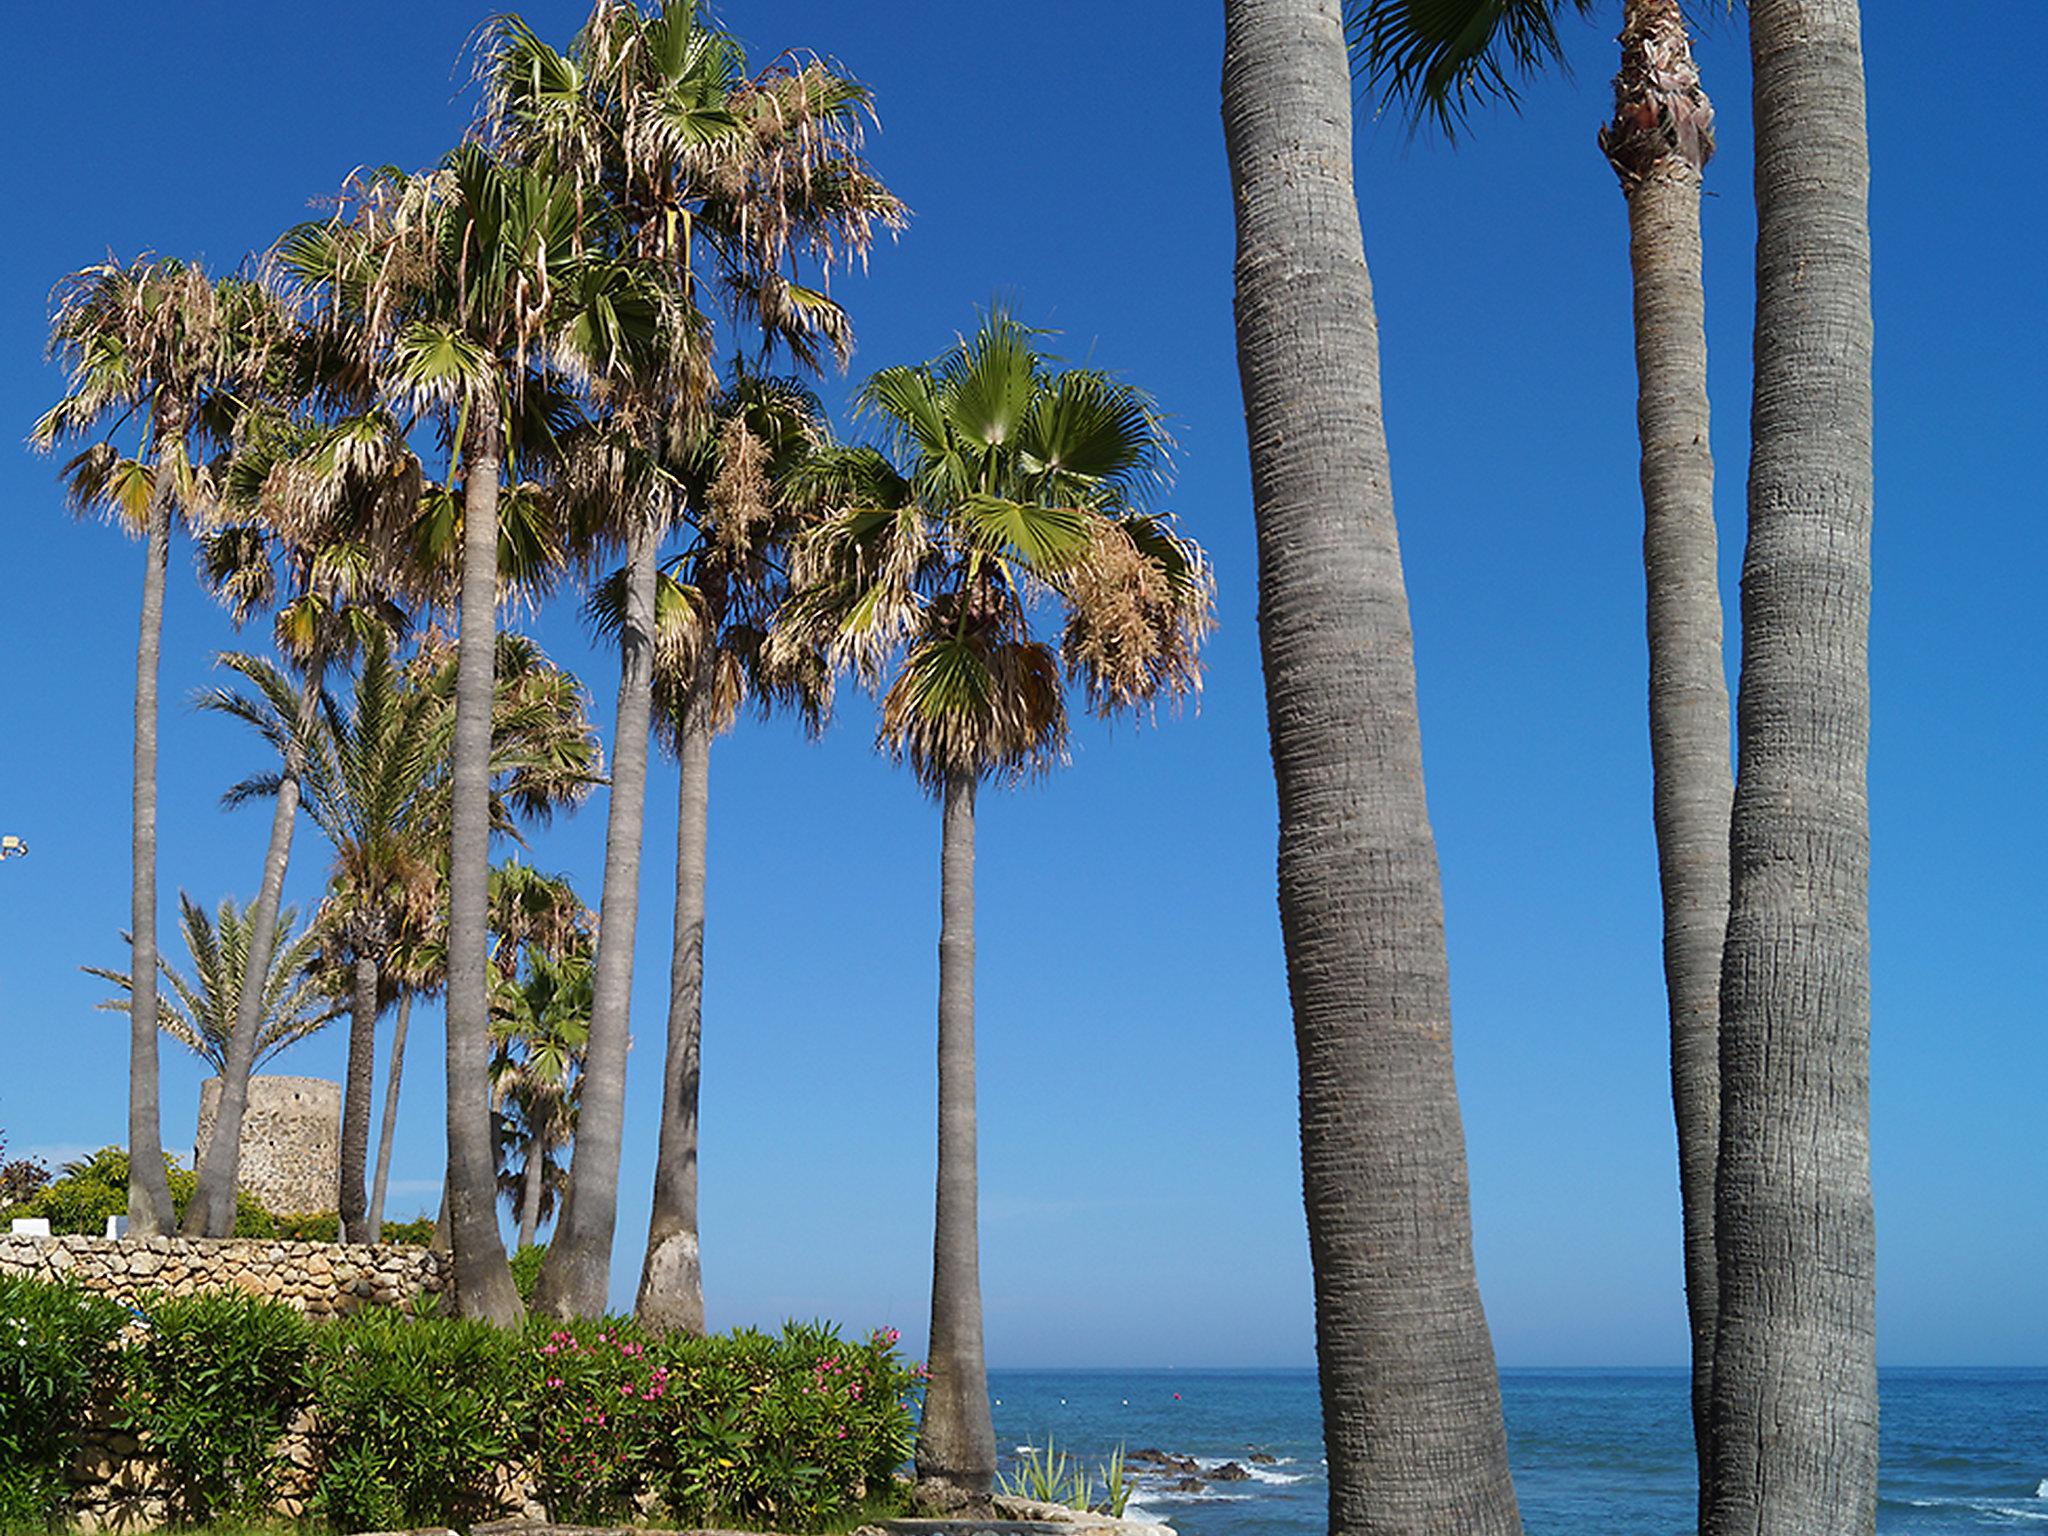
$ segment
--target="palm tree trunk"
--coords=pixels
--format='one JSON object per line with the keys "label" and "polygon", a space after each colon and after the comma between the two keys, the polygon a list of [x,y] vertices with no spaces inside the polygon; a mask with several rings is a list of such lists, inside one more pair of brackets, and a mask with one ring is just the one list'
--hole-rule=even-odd
{"label": "palm tree trunk", "polygon": [[374,1243],[380,1241],[393,1148],[404,1059],[413,995],[410,989],[401,987],[393,1033],[378,1150],[368,1212],[367,1240]]}
{"label": "palm tree trunk", "polygon": [[653,671],[654,609],[659,529],[650,509],[645,525],[633,533],[629,552],[626,609],[621,627],[621,668],[608,814],[605,873],[600,905],[588,1045],[582,1077],[582,1098],[570,1176],[577,1198],[563,1210],[535,1289],[534,1308],[561,1317],[599,1317],[606,1311],[617,1207],[648,754]]}
{"label": "palm tree trunk", "polygon": [[1260,560],[1260,628],[1280,814],[1279,899],[1299,1058],[1304,1194],[1313,1264],[1332,1533],[1518,1533],[1493,1353],[1474,1274],[1464,1143],[1454,1080],[1440,878],[1425,798],[1410,630],[1382,422],[1377,331],[1351,176],[1351,81],[1340,0],[1227,0],[1222,103],[1237,215],[1236,318]]}
{"label": "palm tree trunk", "polygon": [[1853,1536],[1874,1530],[1877,1458],[1873,1216],[1869,1166],[1868,639],[1873,481],[1868,159],[1858,8],[1854,0],[1751,0],[1750,16],[1758,220],[1756,342],[1738,714],[1739,754],[1731,831],[1732,895],[1721,985],[1721,1122],[1715,1220],[1719,1280],[1708,1531],[1716,1536],[1769,1532]]}
{"label": "palm tree trunk", "polygon": [[345,1242],[369,1241],[367,1229],[368,1202],[365,1185],[371,1098],[374,1084],[374,1039],[379,1007],[379,966],[376,958],[358,953],[352,968],[352,1003],[340,1145],[340,1224]]}
{"label": "palm tree trunk", "polygon": [[464,475],[464,521],[454,736],[451,757],[451,837],[446,1023],[448,1202],[457,1305],[462,1315],[511,1326],[524,1310],[510,1274],[498,1221],[488,1073],[487,927],[490,826],[490,768],[495,694],[498,510],[502,431],[496,399],[486,396],[473,405]]}
{"label": "palm tree trunk", "polygon": [[1728,845],[1732,771],[1714,514],[1700,225],[1701,172],[1713,149],[1711,108],[1701,88],[1678,0],[1632,0],[1622,35],[1613,120],[1600,137],[1627,199],[1634,298],[1647,606],[1654,820],[1662,897],[1672,1085],[1680,1175],[1685,1282],[1691,1335],[1692,1407],[1702,1525],[1705,1515],[1716,1286],[1713,1228],[1714,1172],[1719,1134],[1719,981],[1729,896]]}
{"label": "palm tree trunk", "polygon": [[650,1228],[636,1304],[638,1320],[656,1330],[701,1335],[705,1329],[698,1219],[698,1120],[711,728],[711,680],[717,657],[709,646],[684,722],[679,745],[679,791],[674,930],[663,1101]]}
{"label": "palm tree trunk", "polygon": [[938,1023],[938,1160],[928,1386],[916,1446],[916,1470],[919,1483],[935,1482],[979,1500],[988,1497],[995,1470],[995,1449],[986,1374],[979,1267],[976,1078],[974,1030],[974,939],[975,779],[956,773],[945,784],[942,814],[942,897]]}
{"label": "palm tree trunk", "polygon": [[528,1145],[522,1179],[522,1195],[516,1248],[523,1250],[533,1245],[538,1227],[545,1169],[545,1155],[542,1139],[537,1133]]}
{"label": "palm tree trunk", "polygon": [[[201,1162],[194,1196],[181,1228],[186,1236],[231,1236],[235,1218],[235,1191],[239,1176],[240,1141],[262,1018],[262,1005],[274,950],[282,890],[288,867],[304,765],[303,748],[296,736],[287,747],[258,894],[249,918],[250,932],[236,1015],[225,1058],[215,1132]],[[300,699],[300,728],[310,724],[318,672],[309,669]]]}
{"label": "palm tree trunk", "polygon": [[[157,1014],[158,956],[156,937],[156,847],[158,686],[162,624],[171,524],[173,454],[182,451],[174,445],[160,452],[147,513],[144,584],[137,653],[134,716],[131,919],[131,1003],[128,1218],[131,1237],[147,1237],[175,1231],[176,1219],[162,1152]],[[162,429],[168,443],[179,442],[177,429],[167,421]]]}

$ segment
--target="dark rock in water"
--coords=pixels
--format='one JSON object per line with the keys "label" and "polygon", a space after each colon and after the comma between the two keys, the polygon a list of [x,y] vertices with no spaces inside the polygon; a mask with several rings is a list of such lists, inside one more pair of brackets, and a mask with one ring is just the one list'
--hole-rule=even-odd
{"label": "dark rock in water", "polygon": [[1125,1459],[1127,1463],[1147,1463],[1163,1465],[1168,1464],[1172,1459],[1155,1447],[1126,1453]]}
{"label": "dark rock in water", "polygon": [[1277,1465],[1277,1458],[1269,1453],[1255,1452],[1248,1457],[1249,1462],[1254,1465]]}
{"label": "dark rock in water", "polygon": [[1212,1480],[1222,1482],[1234,1482],[1251,1480],[1251,1473],[1235,1461],[1231,1461],[1207,1472],[1206,1476]]}
{"label": "dark rock in water", "polygon": [[1199,1493],[1205,1491],[1206,1485],[1200,1478],[1192,1477],[1185,1477],[1169,1485],[1169,1491],[1188,1493]]}

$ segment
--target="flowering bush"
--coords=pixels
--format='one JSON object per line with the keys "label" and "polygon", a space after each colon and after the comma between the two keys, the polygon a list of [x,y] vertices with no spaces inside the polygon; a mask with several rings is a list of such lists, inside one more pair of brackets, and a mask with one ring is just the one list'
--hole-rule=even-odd
{"label": "flowering bush", "polygon": [[555,1521],[591,1522],[630,1513],[652,1470],[663,1420],[671,1411],[668,1368],[651,1352],[648,1337],[624,1319],[611,1319],[595,1323],[537,1324],[529,1328],[525,1356],[525,1422],[532,1442],[541,1497]]}
{"label": "flowering bush", "polygon": [[74,1453],[87,1407],[96,1390],[112,1380],[120,1362],[111,1347],[130,1315],[125,1307],[67,1285],[52,1285],[0,1276],[0,1529],[38,1528],[61,1513],[66,1495],[64,1472]]}

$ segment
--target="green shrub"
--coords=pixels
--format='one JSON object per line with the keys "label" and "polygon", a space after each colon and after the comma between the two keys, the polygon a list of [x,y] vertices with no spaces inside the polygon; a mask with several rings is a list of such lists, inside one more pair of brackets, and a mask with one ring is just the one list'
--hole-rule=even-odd
{"label": "green shrub", "polygon": [[483,1323],[373,1311],[316,1329],[310,1382],[319,1420],[321,1474],[314,1498],[317,1511],[339,1532],[443,1525],[464,1526],[493,1514],[494,1469],[512,1456],[516,1443],[514,1364],[521,1345],[517,1336]]}
{"label": "green shrub", "polygon": [[537,1244],[521,1248],[511,1256],[509,1263],[514,1283],[523,1304],[531,1305],[540,1270],[547,1254],[548,1244]]}
{"label": "green shrub", "polygon": [[277,1237],[282,1240],[334,1243],[339,1240],[340,1227],[338,1212],[312,1212],[308,1213],[288,1213],[273,1217]]}
{"label": "green shrub", "polygon": [[61,1515],[67,1494],[64,1474],[76,1449],[83,1416],[96,1390],[113,1379],[119,1363],[111,1347],[131,1315],[123,1305],[64,1284],[50,1284],[0,1276],[0,1528],[39,1527]]}
{"label": "green shrub", "polygon": [[[17,1217],[41,1217],[49,1220],[53,1234],[104,1235],[108,1218],[127,1214],[129,1161],[126,1150],[110,1145],[84,1159],[64,1165],[58,1177],[16,1203],[0,1208],[0,1222]],[[267,1239],[279,1236],[274,1219],[248,1190],[237,1190],[234,1236]],[[197,1174],[166,1155],[167,1176],[177,1218],[181,1220],[185,1209],[197,1188]]]}
{"label": "green shrub", "polygon": [[383,1243],[401,1244],[423,1247],[432,1246],[437,1224],[434,1218],[423,1214],[408,1221],[398,1222],[386,1221],[382,1227],[380,1238]]}
{"label": "green shrub", "polygon": [[173,1517],[192,1522],[259,1513],[270,1502],[277,1444],[292,1415],[304,1400],[310,1324],[291,1307],[226,1291],[144,1302],[149,1327],[124,1352],[127,1384],[119,1422],[137,1434],[162,1466]]}

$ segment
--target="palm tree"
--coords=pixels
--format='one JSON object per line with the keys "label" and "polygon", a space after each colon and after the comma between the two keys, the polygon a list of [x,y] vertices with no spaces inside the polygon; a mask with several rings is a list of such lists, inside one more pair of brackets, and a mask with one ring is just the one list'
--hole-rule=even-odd
{"label": "palm tree", "polygon": [[[252,694],[219,689],[201,704],[252,723],[299,770],[306,812],[336,849],[323,921],[333,958],[350,976],[351,1027],[342,1126],[341,1221],[348,1234],[366,1233],[370,1222],[366,1179],[376,1022],[389,998],[392,960],[407,943],[417,948],[438,922],[447,880],[440,850],[450,815],[457,667],[430,643],[408,668],[397,664],[381,634],[371,631],[347,708],[323,690],[311,729],[303,729],[292,682],[278,669],[251,656],[228,659],[256,688]],[[510,831],[512,811],[542,815],[583,795],[595,778],[595,746],[582,711],[580,690],[522,637],[502,635],[490,772],[495,827]],[[229,804],[278,793],[286,774],[273,770],[240,782],[227,793]]]}
{"label": "palm tree", "polygon": [[1260,565],[1259,620],[1280,819],[1279,898],[1299,1061],[1304,1193],[1315,1281],[1318,1349],[1333,1532],[1457,1532],[1480,1536],[1519,1531],[1493,1354],[1474,1272],[1464,1143],[1454,1081],[1440,876],[1425,800],[1410,625],[1393,511],[1381,402],[1376,322],[1351,173],[1351,70],[1339,0],[1226,0],[1222,103],[1237,222],[1236,323]]}
{"label": "palm tree", "polygon": [[437,419],[461,483],[457,672],[451,775],[447,1027],[449,1211],[459,1305],[469,1315],[509,1323],[522,1315],[498,1229],[488,1087],[487,900],[501,478],[527,440],[545,442],[567,411],[566,387],[600,388],[647,348],[658,350],[679,319],[630,265],[605,255],[604,207],[585,200],[573,180],[510,162],[473,142],[454,151],[439,170],[408,177],[385,173],[352,185],[333,218],[287,236],[282,258],[312,291],[318,312],[387,400]]}
{"label": "palm tree", "polygon": [[[130,1029],[129,1230],[139,1237],[170,1231],[176,1219],[162,1161],[157,1044],[156,833],[157,694],[165,579],[174,516],[203,521],[210,498],[209,476],[191,457],[194,447],[229,436],[238,407],[235,392],[261,374],[278,309],[262,282],[241,278],[213,281],[200,267],[172,259],[144,257],[126,264],[111,261],[73,273],[58,288],[49,349],[67,367],[67,392],[33,427],[32,442],[44,449],[97,436],[65,468],[76,509],[103,508],[145,539],[144,580],[136,664],[131,906],[133,992]],[[137,439],[134,456],[123,456],[116,437],[131,426]]]}
{"label": "palm tree", "polygon": [[[1703,92],[1678,0],[1625,0],[1613,115],[1598,139],[1627,200],[1634,301],[1646,585],[1654,823],[1662,894],[1672,1087],[1679,1162],[1685,1275],[1691,1338],[1693,1423],[1704,1521],[1717,1277],[1713,1231],[1714,1173],[1719,1135],[1719,973],[1729,900],[1728,829],[1733,784],[1713,499],[1700,223],[1701,176],[1714,147],[1712,108]],[[1510,73],[1532,69],[1556,53],[1554,14],[1564,0],[1502,8],[1492,0],[1456,0],[1425,11],[1399,0],[1364,0],[1353,15],[1353,36],[1369,76],[1448,125],[1474,97],[1511,91]]]}
{"label": "palm tree", "polygon": [[[860,409],[881,419],[893,459],[878,448],[822,449],[793,476],[795,491],[830,514],[802,538],[772,649],[815,646],[850,664],[882,695],[880,741],[942,805],[942,902],[938,1023],[938,1164],[929,1381],[916,1451],[918,1476],[937,1500],[987,1498],[995,1466],[983,1347],[978,1248],[974,1039],[974,807],[980,784],[1046,772],[1064,756],[1069,682],[1104,716],[1197,691],[1199,644],[1210,623],[1211,587],[1201,552],[1137,502],[1164,469],[1166,438],[1148,397],[1094,369],[1055,369],[1025,327],[999,311],[949,353],[925,365],[882,369],[860,391]],[[1057,642],[1040,637],[1033,618],[1048,605],[1063,619]]]}
{"label": "palm tree", "polygon": [[[260,1002],[253,980],[268,963],[293,839],[303,764],[298,749],[329,665],[353,656],[368,625],[402,635],[407,617],[386,592],[397,585],[367,538],[392,501],[415,501],[419,492],[417,461],[375,416],[312,430],[275,414],[258,416],[237,446],[222,475],[224,507],[237,521],[208,533],[202,542],[202,571],[238,626],[277,598],[280,570],[286,590],[274,624],[276,645],[298,674],[298,727],[281,741],[283,765],[248,942],[253,955],[224,1065],[217,1123],[229,1133],[215,1138],[200,1163],[196,1189],[182,1220],[185,1235],[225,1236],[233,1232],[241,1118],[245,1112]],[[302,382],[291,392],[304,399],[316,386]]]}
{"label": "palm tree", "polygon": [[1870,1532],[1875,1522],[1877,1459],[1873,1220],[1869,1162],[1868,663],[1873,485],[1868,153],[1858,7],[1854,0],[1753,0],[1749,6],[1758,212],[1756,347],[1738,699],[1739,751],[1731,833],[1732,895],[1721,987],[1721,1131],[1715,1213],[1719,1282],[1707,1530],[1713,1536],[1760,1530]]}
{"label": "palm tree", "polygon": [[[765,716],[778,707],[795,708],[815,735],[829,710],[832,668],[819,652],[790,646],[786,658],[768,656],[766,626],[787,588],[784,551],[804,515],[780,495],[780,486],[825,437],[822,409],[813,394],[793,380],[764,377],[744,369],[712,404],[706,420],[665,464],[689,543],[658,568],[654,607],[654,720],[679,765],[676,900],[662,1116],[650,1228],[635,1311],[641,1321],[662,1331],[703,1332],[704,1315],[697,1221],[697,1137],[710,746],[750,696]],[[623,633],[631,572],[627,568],[597,585],[588,604],[592,621],[603,634]]]}
{"label": "palm tree", "polygon": [[495,1052],[492,1065],[494,1101],[499,1113],[499,1175],[501,1192],[513,1201],[518,1221],[517,1248],[531,1247],[539,1224],[552,1214],[566,1175],[557,1154],[568,1146],[577,1126],[581,1079],[592,1005],[593,971],[587,945],[556,956],[529,947],[521,975],[498,980],[493,997]]}
{"label": "palm tree", "polygon": [[[190,1050],[226,1083],[239,1006],[253,951],[253,910],[225,896],[212,915],[181,891],[181,931],[193,968],[188,975],[160,956],[158,969],[170,995],[159,993],[158,1020],[161,1031]],[[328,1025],[343,1009],[336,995],[336,979],[321,967],[322,936],[314,925],[296,934],[297,910],[286,906],[277,914],[276,942],[256,989],[260,1004],[253,1059],[257,1066]],[[101,1009],[126,1014],[132,1007],[133,980],[128,972],[89,966],[82,969],[115,985],[121,995],[98,1004]]]}
{"label": "palm tree", "polygon": [[599,443],[599,530],[625,547],[627,562],[617,617],[621,671],[588,1073],[574,1189],[536,1287],[536,1307],[562,1315],[599,1315],[605,1308],[615,1225],[651,702],[658,545],[676,511],[668,449],[696,435],[714,386],[704,279],[719,279],[730,316],[811,363],[822,340],[843,358],[851,337],[844,313],[824,290],[797,281],[800,254],[829,272],[837,260],[865,256],[875,224],[900,225],[901,207],[869,173],[858,154],[867,90],[819,60],[781,62],[750,78],[737,40],[706,24],[692,0],[665,0],[649,15],[629,0],[597,0],[568,52],[555,51],[516,15],[501,16],[486,31],[484,131],[495,144],[607,201],[613,250],[660,281],[679,317],[671,350],[647,355],[642,373],[620,380]]}

